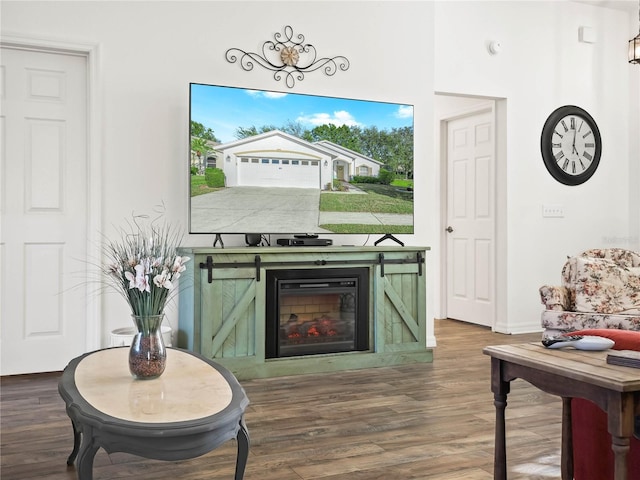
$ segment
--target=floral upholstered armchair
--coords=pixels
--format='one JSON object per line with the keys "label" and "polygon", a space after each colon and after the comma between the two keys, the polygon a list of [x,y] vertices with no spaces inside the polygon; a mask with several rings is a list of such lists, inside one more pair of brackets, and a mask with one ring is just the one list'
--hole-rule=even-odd
{"label": "floral upholstered armchair", "polygon": [[640,253],[619,248],[593,249],[569,258],[562,269],[562,286],[545,285],[539,288],[542,303],[546,306],[542,316],[543,338],[550,337],[586,329],[616,329],[640,331]]}

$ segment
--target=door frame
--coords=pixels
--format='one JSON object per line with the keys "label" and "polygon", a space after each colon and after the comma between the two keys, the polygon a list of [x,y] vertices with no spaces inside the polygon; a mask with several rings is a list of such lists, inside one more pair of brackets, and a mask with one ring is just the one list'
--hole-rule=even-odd
{"label": "door frame", "polygon": [[476,105],[440,115],[436,120],[439,131],[438,142],[440,204],[439,234],[438,238],[441,248],[439,270],[440,289],[439,300],[440,306],[438,318],[447,318],[447,281],[448,277],[446,228],[448,219],[448,187],[447,169],[448,161],[447,148],[448,142],[447,123],[459,118],[488,111],[492,113],[494,128],[493,136],[494,146],[494,210],[495,214],[493,257],[494,281],[489,290],[494,299],[492,331],[506,333],[507,292],[506,271],[507,259],[506,234],[506,99],[502,98],[437,92],[438,95],[473,98],[479,101]]}
{"label": "door frame", "polygon": [[[100,265],[102,256],[102,250],[100,233],[102,225],[102,196],[100,179],[102,175],[101,146],[102,130],[101,94],[102,90],[100,80],[100,46],[96,44],[63,41],[34,36],[3,32],[0,36],[0,47],[28,51],[81,56],[86,57],[87,67],[87,172],[86,184],[88,204],[87,211],[86,252],[89,278],[81,281],[92,282],[101,279]],[[98,293],[100,289],[89,289],[96,294],[88,296],[85,309],[86,333],[85,347],[87,352],[101,347],[101,314],[102,300]],[[3,198],[3,203],[7,200]]]}

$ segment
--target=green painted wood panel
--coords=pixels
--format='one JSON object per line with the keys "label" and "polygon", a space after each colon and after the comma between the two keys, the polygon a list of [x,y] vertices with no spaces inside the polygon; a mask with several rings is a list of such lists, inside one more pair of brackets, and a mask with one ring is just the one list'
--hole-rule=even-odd
{"label": "green painted wood panel", "polygon": [[217,278],[210,284],[206,283],[203,287],[201,300],[202,308],[201,322],[202,326],[202,351],[210,358],[236,357],[253,356],[255,351],[256,303],[255,299],[258,286],[255,278],[236,278],[223,279]]}

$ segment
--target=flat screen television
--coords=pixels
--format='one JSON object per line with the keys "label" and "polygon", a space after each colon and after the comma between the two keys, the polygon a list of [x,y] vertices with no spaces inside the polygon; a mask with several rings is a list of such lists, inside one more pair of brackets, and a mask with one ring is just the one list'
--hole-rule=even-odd
{"label": "flat screen television", "polygon": [[324,236],[331,234],[412,234],[414,226],[413,178],[414,122],[413,106],[405,104],[191,83],[189,89],[190,150],[189,155],[190,182],[189,231],[194,234],[314,234]]}

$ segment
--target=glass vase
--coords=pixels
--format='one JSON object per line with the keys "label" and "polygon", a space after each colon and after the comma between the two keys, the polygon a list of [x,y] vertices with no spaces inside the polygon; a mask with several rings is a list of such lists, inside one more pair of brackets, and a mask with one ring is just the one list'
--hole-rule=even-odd
{"label": "glass vase", "polygon": [[129,357],[129,369],[134,378],[143,380],[157,378],[164,372],[166,364],[166,352],[161,329],[164,314],[158,315],[132,315],[137,331],[134,337],[130,348]]}

